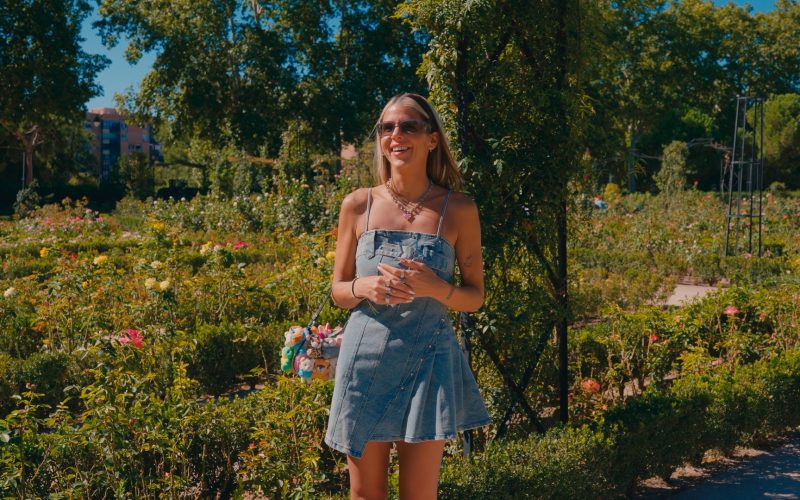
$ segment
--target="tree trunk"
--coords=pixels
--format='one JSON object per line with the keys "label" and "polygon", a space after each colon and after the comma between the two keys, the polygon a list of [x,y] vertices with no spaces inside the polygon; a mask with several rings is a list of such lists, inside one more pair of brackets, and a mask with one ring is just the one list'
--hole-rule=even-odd
{"label": "tree trunk", "polygon": [[33,156],[34,144],[32,140],[29,140],[27,134],[23,140],[23,144],[25,156],[25,165],[24,182],[24,186],[28,186],[33,180]]}

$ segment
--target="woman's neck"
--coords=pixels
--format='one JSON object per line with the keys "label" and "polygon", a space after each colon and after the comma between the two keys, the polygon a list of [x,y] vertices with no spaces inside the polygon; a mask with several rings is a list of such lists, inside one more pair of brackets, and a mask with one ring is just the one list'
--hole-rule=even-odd
{"label": "woman's neck", "polygon": [[413,202],[422,196],[428,188],[430,180],[427,175],[421,176],[417,173],[410,175],[404,175],[394,172],[391,178],[391,187],[394,192],[406,199]]}

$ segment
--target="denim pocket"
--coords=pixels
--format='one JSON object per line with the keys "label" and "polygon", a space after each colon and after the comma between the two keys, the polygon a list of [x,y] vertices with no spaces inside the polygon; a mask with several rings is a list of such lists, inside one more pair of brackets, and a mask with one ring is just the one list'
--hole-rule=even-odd
{"label": "denim pocket", "polygon": [[370,231],[363,233],[360,237],[357,244],[357,249],[356,258],[360,257],[373,258],[375,251],[375,232],[370,230]]}

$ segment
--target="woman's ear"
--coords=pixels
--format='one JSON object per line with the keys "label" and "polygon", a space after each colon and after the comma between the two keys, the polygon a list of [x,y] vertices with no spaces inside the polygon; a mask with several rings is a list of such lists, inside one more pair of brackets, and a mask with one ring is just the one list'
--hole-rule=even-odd
{"label": "woman's ear", "polygon": [[429,147],[429,151],[433,151],[438,146],[439,140],[439,136],[438,132],[434,131],[435,132],[431,132],[430,137],[429,144],[428,149]]}

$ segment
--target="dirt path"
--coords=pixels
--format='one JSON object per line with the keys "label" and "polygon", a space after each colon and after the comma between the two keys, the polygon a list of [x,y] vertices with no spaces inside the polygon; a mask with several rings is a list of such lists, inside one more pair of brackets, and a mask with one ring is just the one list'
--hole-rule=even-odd
{"label": "dirt path", "polygon": [[679,284],[665,303],[666,305],[679,306],[685,303],[704,296],[709,293],[717,290],[717,287],[693,285]]}

